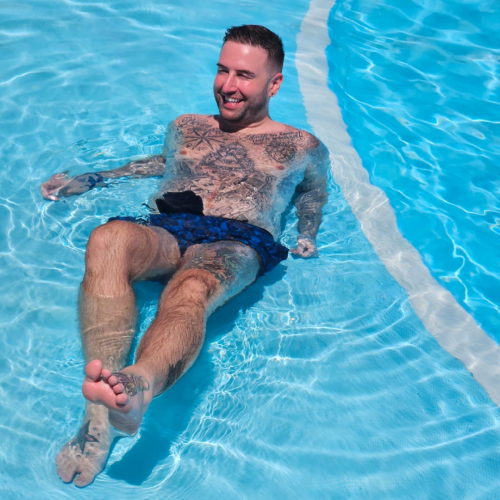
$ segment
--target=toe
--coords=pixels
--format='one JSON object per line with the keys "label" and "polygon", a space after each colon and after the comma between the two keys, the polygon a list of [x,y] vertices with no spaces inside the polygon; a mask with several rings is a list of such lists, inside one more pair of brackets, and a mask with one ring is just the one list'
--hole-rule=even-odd
{"label": "toe", "polygon": [[108,382],[109,378],[111,375],[111,371],[108,369],[103,368],[101,372],[103,380],[106,382]]}
{"label": "toe", "polygon": [[61,480],[65,483],[71,483],[77,471],[73,468],[69,469],[69,467],[67,470],[61,471],[58,470],[57,472]]}
{"label": "toe", "polygon": [[121,383],[114,385],[112,388],[116,395],[120,394],[124,392],[124,385]]}
{"label": "toe", "polygon": [[75,466],[72,464],[67,466],[62,470],[57,472],[63,482],[67,483],[71,483],[77,472]]}
{"label": "toe", "polygon": [[66,461],[64,461],[64,458],[59,461],[57,465],[57,470],[56,468],[57,473],[63,482],[70,483],[73,479],[77,471],[78,464],[76,463],[68,457],[66,457]]}
{"label": "toe", "polygon": [[127,404],[129,400],[128,394],[122,393],[116,396],[116,404],[122,406]]}
{"label": "toe", "polygon": [[108,379],[108,384],[112,387],[118,383],[118,380],[116,376],[115,375],[111,375]]}
{"label": "toe", "polygon": [[92,471],[87,470],[83,470],[74,481],[74,484],[79,487],[84,487],[88,485],[94,481],[95,475]]}
{"label": "toe", "polygon": [[94,360],[87,364],[85,368],[85,372],[86,376],[94,381],[98,381],[100,379],[101,375],[102,367],[102,363],[98,360]]}

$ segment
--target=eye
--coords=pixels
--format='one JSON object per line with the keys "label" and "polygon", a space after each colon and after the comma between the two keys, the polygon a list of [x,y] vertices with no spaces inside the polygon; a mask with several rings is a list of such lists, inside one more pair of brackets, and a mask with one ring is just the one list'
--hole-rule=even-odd
{"label": "eye", "polygon": [[220,74],[227,73],[227,70],[220,68],[219,68],[217,72],[217,74]]}

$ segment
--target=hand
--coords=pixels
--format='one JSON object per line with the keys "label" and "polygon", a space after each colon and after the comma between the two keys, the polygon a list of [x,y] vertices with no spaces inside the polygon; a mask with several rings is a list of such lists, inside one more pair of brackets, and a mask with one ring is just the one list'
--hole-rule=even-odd
{"label": "hand", "polygon": [[306,236],[299,235],[297,239],[298,245],[295,249],[291,249],[291,253],[299,256],[305,258],[314,257],[318,256],[318,252],[315,241],[311,238]]}
{"label": "hand", "polygon": [[58,201],[62,195],[66,197],[83,193],[88,191],[94,187],[105,187],[106,185],[103,181],[104,179],[102,175],[98,173],[94,173],[84,174],[69,178],[66,172],[53,175],[49,180],[42,184],[41,189],[42,196],[46,199],[54,201]]}
{"label": "hand", "polygon": [[44,198],[50,200],[55,201],[59,201],[59,190],[63,187],[68,184],[71,179],[67,177],[67,171],[65,172],[53,175],[50,179],[41,185],[41,193]]}

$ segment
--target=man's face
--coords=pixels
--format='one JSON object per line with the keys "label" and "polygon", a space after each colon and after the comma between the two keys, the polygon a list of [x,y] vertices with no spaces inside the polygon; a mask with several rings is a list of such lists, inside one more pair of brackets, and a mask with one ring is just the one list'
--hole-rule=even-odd
{"label": "man's face", "polygon": [[214,83],[214,94],[219,110],[220,115],[226,120],[233,123],[249,124],[264,118],[267,114],[268,104],[273,85],[276,75],[279,75],[278,79],[281,83],[281,74],[274,70],[268,62],[267,52],[262,48],[229,41],[224,44],[220,54],[217,73]]}

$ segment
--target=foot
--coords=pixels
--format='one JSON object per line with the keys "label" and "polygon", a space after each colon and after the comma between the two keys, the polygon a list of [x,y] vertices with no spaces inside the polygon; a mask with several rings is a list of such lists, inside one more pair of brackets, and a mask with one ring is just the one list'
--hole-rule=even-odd
{"label": "foot", "polygon": [[111,445],[114,439],[118,434],[110,425],[108,419],[108,412],[106,408],[88,402],[82,425],[75,437],[65,444],[56,458],[57,472],[63,481],[68,483],[72,481],[76,474],[80,474],[75,480],[75,486],[84,487],[91,483],[97,474],[101,472],[105,466]]}
{"label": "foot", "polygon": [[152,399],[152,388],[149,382],[150,376],[141,368],[135,365],[131,365],[120,372],[112,373],[108,369],[103,369],[102,364],[99,360],[95,360],[86,365],[85,372],[86,376],[83,383],[82,390],[84,397],[88,400],[97,404],[103,405],[108,408],[110,424],[116,429],[131,435],[136,432],[140,425],[143,417]]}

